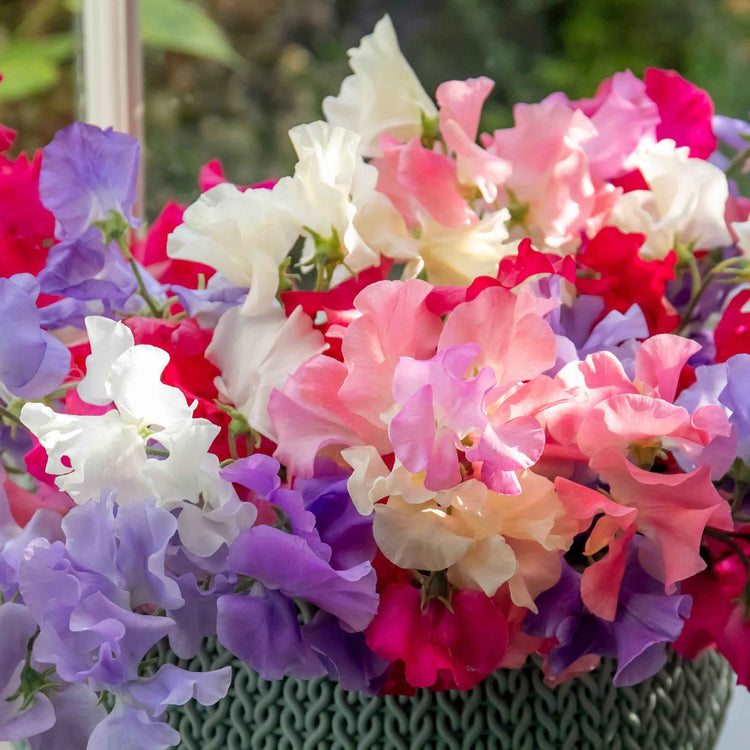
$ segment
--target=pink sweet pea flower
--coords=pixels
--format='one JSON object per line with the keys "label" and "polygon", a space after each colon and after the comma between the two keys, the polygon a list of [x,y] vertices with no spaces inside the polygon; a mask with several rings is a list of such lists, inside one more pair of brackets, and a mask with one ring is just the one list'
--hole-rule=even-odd
{"label": "pink sweet pea flower", "polygon": [[418,223],[418,213],[421,208],[428,213],[440,224],[447,227],[470,225],[477,221],[477,216],[466,201],[458,178],[456,162],[448,156],[424,147],[419,138],[413,138],[405,145],[383,136],[381,146],[384,156],[372,161],[378,170],[377,189],[389,197],[409,226]]}
{"label": "pink sweet pea flower", "polygon": [[[728,438],[731,431],[726,414],[721,407],[714,405],[700,406],[692,415],[685,409],[658,398],[637,394],[621,394],[612,397],[594,407],[582,422],[577,437],[578,448],[595,463],[601,455],[614,449],[623,455],[634,454],[637,460],[639,449],[646,451],[646,458],[653,457],[658,450],[678,451],[691,458],[693,464],[698,463],[704,451],[717,438]],[[721,478],[731,465],[736,452],[731,444],[726,444],[726,455],[714,455],[714,478]]]}
{"label": "pink sweet pea flower", "polygon": [[592,519],[603,513],[596,522],[584,550],[585,554],[592,555],[609,545],[607,555],[586,570],[587,582],[582,588],[585,603],[597,616],[612,619],[616,608],[617,578],[628,541],[636,531],[644,535],[649,543],[640,545],[639,560],[648,573],[665,584],[665,592],[670,593],[675,590],[675,584],[693,576],[707,566],[699,551],[705,526],[728,530],[733,528],[729,506],[712,484],[708,465],[684,474],[659,474],[639,469],[617,453],[609,453],[597,468],[604,479],[609,483],[611,500],[602,494],[561,477],[556,478],[555,488],[562,502],[585,530]]}
{"label": "pink sweet pea flower", "polygon": [[518,200],[528,204],[527,222],[533,239],[556,249],[578,238],[580,232],[593,229],[605,219],[618,193],[612,186],[592,178],[584,145],[598,134],[594,125],[581,111],[573,110],[557,97],[551,96],[537,104],[517,104],[514,108],[515,126],[482,137],[483,144],[488,151],[512,163],[512,173],[504,185]]}
{"label": "pink sweet pea flower", "polygon": [[485,201],[492,203],[497,199],[498,187],[506,181],[512,170],[512,166],[510,162],[484,149],[476,143],[479,122],[484,102],[494,86],[494,81],[485,77],[463,81],[450,81],[442,83],[437,89],[436,98],[440,108],[439,115],[440,129],[448,149],[455,154],[458,180],[464,185],[477,187]]}
{"label": "pink sweet pea flower", "polygon": [[581,110],[591,121],[598,131],[597,135],[583,145],[589,160],[592,176],[603,180],[621,176],[626,170],[625,164],[644,136],[651,136],[652,140],[656,140],[656,127],[660,121],[657,105],[646,93],[646,85],[627,70],[602,81],[593,98],[569,102],[570,108]]}
{"label": "pink sweet pea flower", "polygon": [[403,357],[393,375],[393,398],[402,406],[390,424],[390,437],[396,457],[412,473],[426,472],[424,483],[427,489],[436,491],[453,487],[461,482],[457,450],[466,436],[484,431],[487,419],[482,407],[485,395],[496,382],[492,368],[485,367],[470,379],[464,381],[464,375],[479,352],[479,347],[471,343],[443,349],[432,359],[421,361]]}
{"label": "pink sweet pea flower", "polygon": [[433,287],[419,279],[402,282],[383,281],[370,285],[355,298],[354,305],[360,316],[348,325],[342,341],[342,349],[347,371],[339,396],[348,409],[382,428],[381,415],[394,405],[392,387],[393,375],[401,357],[411,357],[415,359],[427,359],[435,355],[441,328],[441,319],[427,308],[426,299]]}
{"label": "pink sweet pea flower", "polygon": [[556,354],[556,340],[553,332],[543,316],[560,303],[556,301],[540,298],[529,287],[523,287],[518,295],[496,285],[485,289],[473,299],[457,306],[448,318],[440,338],[439,349],[471,342],[479,344],[480,350],[474,364],[478,369],[488,365],[494,369],[498,385],[506,385],[521,381],[531,380],[554,365]]}

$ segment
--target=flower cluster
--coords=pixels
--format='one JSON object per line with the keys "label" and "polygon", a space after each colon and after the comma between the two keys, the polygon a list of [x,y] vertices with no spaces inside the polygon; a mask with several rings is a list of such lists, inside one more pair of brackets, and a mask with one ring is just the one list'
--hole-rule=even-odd
{"label": "flower cluster", "polygon": [[[163,719],[169,705],[217,702],[229,689],[232,671],[190,672],[154,659],[157,643],[188,659],[211,637],[266,679],[332,677],[348,690],[409,694],[417,688],[470,689],[497,668],[516,668],[536,654],[551,686],[594,668],[602,657],[617,659],[615,685],[637,684],[662,668],[670,647],[689,657],[715,646],[750,685],[750,311],[750,200],[739,193],[738,177],[750,168],[750,124],[715,116],[709,96],[672,71],[616,72],[587,100],[572,101],[561,93],[514,108],[514,126],[481,134],[482,108],[494,84],[487,78],[442,83],[433,102],[402,55],[388,16],[349,54],[352,73],[323,105],[325,119],[289,131],[298,159],[293,175],[251,187],[229,184],[217,162],[201,170],[202,195],[188,208],[172,202],[146,232],[134,212],[139,146],[127,135],[75,122],[32,159],[0,157],[0,314],[0,627],[7,641],[0,663],[0,740],[29,738],[32,748],[170,747],[179,738]],[[7,150],[14,133],[0,129],[0,144]]]}

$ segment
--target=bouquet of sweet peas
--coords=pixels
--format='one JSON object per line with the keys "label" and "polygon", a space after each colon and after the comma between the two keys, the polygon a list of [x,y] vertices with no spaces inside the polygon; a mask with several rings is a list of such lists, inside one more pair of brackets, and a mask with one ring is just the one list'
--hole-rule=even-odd
{"label": "bouquet of sweet peas", "polygon": [[[709,96],[673,72],[651,69],[642,81],[626,70],[603,82],[591,100],[571,101],[562,93],[514,107],[514,127],[478,135],[482,107],[494,84],[486,78],[444,82],[431,100],[401,53],[387,16],[349,54],[353,73],[323,105],[325,119],[289,131],[298,159],[293,175],[247,188],[229,184],[216,161],[201,171],[202,196],[187,209],[173,202],[144,234],[134,213],[139,145],[127,135],[75,122],[32,159],[0,157],[0,634],[0,740],[28,738],[32,748],[167,748],[179,739],[163,719],[167,706],[220,701],[230,686],[232,669],[192,673],[148,656],[163,639],[178,656],[190,659],[210,636],[266,679],[332,677],[348,690],[408,694],[417,688],[470,689],[497,668],[518,668],[535,653],[551,686],[594,668],[602,657],[617,659],[616,685],[632,685],[662,669],[668,646],[689,657],[716,646],[746,685],[750,682],[750,400],[750,201],[737,188],[749,166],[749,123],[714,115]],[[6,151],[15,134],[2,128],[0,146]]]}

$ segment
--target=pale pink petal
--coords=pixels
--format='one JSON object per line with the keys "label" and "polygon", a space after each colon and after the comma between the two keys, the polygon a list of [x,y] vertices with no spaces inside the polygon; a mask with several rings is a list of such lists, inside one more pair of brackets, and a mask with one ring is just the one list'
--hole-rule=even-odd
{"label": "pale pink petal", "polygon": [[342,401],[350,411],[363,417],[375,425],[383,425],[379,416],[393,407],[392,385],[394,372],[402,356],[418,359],[428,359],[434,356],[442,325],[440,317],[429,311],[425,301],[431,290],[430,284],[419,280],[409,280],[405,282],[382,281],[368,286],[355,298],[355,306],[362,315],[348,326],[342,342],[342,350],[348,370],[339,394]]}
{"label": "pale pink petal", "polygon": [[655,395],[670,402],[674,400],[681,371],[691,356],[699,351],[701,347],[699,343],[681,336],[669,334],[658,334],[644,341],[638,349],[635,361],[635,375],[636,381],[642,383]]}
{"label": "pale pink petal", "polygon": [[532,379],[554,365],[556,353],[556,339],[548,323],[539,315],[533,312],[525,313],[519,305],[518,297],[502,287],[491,287],[484,290],[472,300],[458,305],[448,319],[440,337],[439,349],[472,342],[480,345],[480,353],[473,365],[479,368],[488,365],[493,368],[499,385]]}
{"label": "pale pink petal", "polygon": [[460,185],[458,181],[455,162],[448,157],[423,147],[419,139],[415,137],[404,147],[400,154],[398,173],[399,183],[416,197],[419,202],[439,224],[448,227],[461,226],[476,223],[477,217],[460,192]]}

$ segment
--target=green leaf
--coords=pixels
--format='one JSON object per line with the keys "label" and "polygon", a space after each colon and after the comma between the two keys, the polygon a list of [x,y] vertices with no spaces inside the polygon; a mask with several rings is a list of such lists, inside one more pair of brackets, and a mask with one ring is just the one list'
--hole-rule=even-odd
{"label": "green leaf", "polygon": [[143,44],[218,61],[233,66],[241,63],[241,58],[234,50],[220,26],[213,21],[203,8],[190,0],[149,0],[140,5],[140,19]]}
{"label": "green leaf", "polygon": [[4,78],[0,86],[0,101],[13,101],[44,92],[54,86],[60,78],[59,64],[73,57],[73,39],[71,34],[62,33],[34,39],[12,39],[0,48],[0,72]]}

